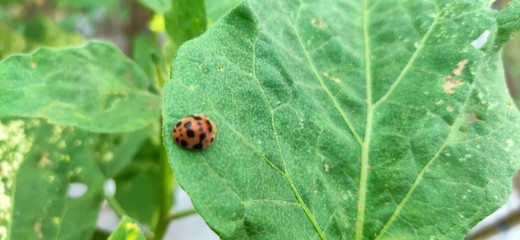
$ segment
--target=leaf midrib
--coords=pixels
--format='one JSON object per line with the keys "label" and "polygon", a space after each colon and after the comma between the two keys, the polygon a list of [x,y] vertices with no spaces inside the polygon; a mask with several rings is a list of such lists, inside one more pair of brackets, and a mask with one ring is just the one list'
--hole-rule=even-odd
{"label": "leaf midrib", "polygon": [[[365,57],[366,94],[367,96],[367,119],[365,133],[365,141],[363,142],[362,153],[360,184],[358,199],[358,214],[356,220],[356,239],[360,240],[363,239],[363,231],[365,216],[366,195],[369,165],[369,154],[370,142],[373,124],[373,116],[375,111],[381,104],[387,100],[404,78],[404,77],[410,70],[417,57],[423,48],[426,42],[430,37],[434,28],[438,23],[440,10],[435,0],[432,1],[435,7],[436,13],[436,17],[421,40],[421,44],[414,52],[401,72],[384,95],[373,104],[371,82],[372,84],[370,62],[370,50],[368,28],[368,15],[369,11],[367,7],[367,0],[363,0],[363,25]],[[449,137],[447,139],[428,163],[422,170],[416,178],[412,186],[385,224],[380,232],[375,239],[380,239],[392,224],[399,214],[401,210],[415,190],[422,177],[430,165],[434,161],[447,145],[447,141]]]}
{"label": "leaf midrib", "polygon": [[362,21],[363,31],[364,58],[365,74],[365,82],[367,110],[364,139],[361,150],[360,177],[360,181],[359,183],[357,211],[355,227],[355,239],[361,240],[363,237],[363,231],[365,216],[366,200],[367,182],[368,176],[369,150],[372,130],[374,109],[372,103],[372,78],[371,73],[370,50],[370,46],[368,28],[368,21],[369,13],[367,5],[368,5],[367,0],[363,0],[363,7]]}

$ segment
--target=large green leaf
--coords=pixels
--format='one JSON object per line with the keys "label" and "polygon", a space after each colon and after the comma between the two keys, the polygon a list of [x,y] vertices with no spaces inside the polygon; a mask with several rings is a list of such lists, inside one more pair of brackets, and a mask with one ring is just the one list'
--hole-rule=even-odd
{"label": "large green leaf", "polygon": [[[249,0],[225,17],[199,38],[186,44],[180,49],[172,67],[172,77],[165,89],[163,135],[176,176],[209,226],[226,239],[461,239],[470,227],[501,205],[510,191],[511,177],[520,164],[517,157],[520,152],[519,115],[507,92],[499,58],[499,45],[495,45],[498,29],[504,29],[488,1],[440,0],[320,0]],[[171,127],[182,117],[195,113],[206,114],[215,121],[219,132],[214,146],[202,152],[182,150],[171,141]],[[518,31],[517,25],[511,24],[503,34]],[[501,16],[513,20],[514,11]]]}
{"label": "large green leaf", "polygon": [[152,93],[147,89],[152,85],[138,66],[127,58],[114,46],[99,42],[90,42],[82,46],[63,49],[53,49],[43,48],[27,55],[15,55],[0,62],[0,116],[36,117],[48,119],[52,123],[75,126],[92,131],[101,132],[129,132],[142,128],[159,118],[160,97]]}
{"label": "large green leaf", "polygon": [[89,239],[96,227],[96,222],[104,191],[103,186],[105,181],[128,163],[138,147],[148,135],[144,130],[124,135],[104,135],[96,134],[69,127],[51,125],[43,121],[34,119],[23,120],[11,119],[3,119],[0,123],[0,173],[1,177],[0,188],[0,238],[6,239]]}

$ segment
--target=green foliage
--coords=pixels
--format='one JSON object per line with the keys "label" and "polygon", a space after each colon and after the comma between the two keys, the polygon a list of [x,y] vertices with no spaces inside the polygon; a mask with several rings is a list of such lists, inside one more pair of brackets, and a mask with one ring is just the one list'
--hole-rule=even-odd
{"label": "green foliage", "polygon": [[[92,235],[100,205],[103,198],[103,183],[121,166],[130,161],[137,148],[147,135],[147,131],[141,131],[126,135],[99,135],[71,127],[51,125],[41,120],[4,119],[0,123],[0,155],[2,170],[2,180],[0,184],[2,191],[1,199],[2,213],[0,224],[0,234],[9,233],[10,239],[79,239]],[[79,193],[73,193],[75,187],[80,189]]]}
{"label": "green foliage", "polygon": [[51,49],[43,48],[31,54],[12,56],[0,62],[0,103],[0,114],[5,116],[42,117],[53,123],[76,126],[88,130],[98,132],[129,132],[145,127],[158,118],[160,105],[160,97],[148,90],[150,83],[139,67],[133,62],[124,57],[115,47],[101,42],[91,42],[82,46],[65,49]]}
{"label": "green foliage", "polygon": [[[489,1],[456,1],[448,0],[426,1],[361,1],[351,0],[301,1],[249,0],[226,16],[203,35],[181,47],[173,64],[171,78],[165,87],[165,101],[163,109],[163,136],[177,180],[190,195],[197,209],[211,227],[224,239],[462,239],[470,227],[501,205],[510,191],[511,176],[520,165],[516,157],[520,152],[519,115],[507,93],[496,43],[501,43],[503,37],[518,30],[518,10],[512,9],[497,13],[489,8]],[[171,141],[172,126],[182,117],[195,113],[206,114],[215,121],[219,130],[215,146],[201,152],[184,151]]]}
{"label": "green foliage", "polygon": [[56,0],[56,4],[58,8],[63,8],[84,9],[90,9],[101,8],[113,10],[113,9],[117,9],[118,5],[120,1],[116,0],[105,0],[101,1],[85,0],[77,0],[73,1],[65,0]]}
{"label": "green foliage", "polygon": [[137,224],[134,220],[126,216],[122,219],[122,220],[117,228],[108,239],[111,240],[144,240],[146,239],[141,230]]}
{"label": "green foliage", "polygon": [[164,14],[165,12],[171,8],[172,2],[176,2],[176,0],[138,0],[140,3],[158,13]]}
{"label": "green foliage", "polygon": [[[489,0],[386,0],[382,1],[332,0],[209,0],[65,1],[8,0],[0,3],[0,235],[0,239],[106,239],[109,234],[95,229],[101,203],[105,198],[122,221],[108,239],[146,239],[140,227],[145,226],[147,237],[162,238],[170,221],[195,213],[194,209],[171,213],[174,178],[170,166],[208,224],[224,239],[462,239],[469,228],[500,205],[510,191],[510,178],[520,164],[515,158],[520,152],[519,115],[506,91],[499,58],[500,48],[520,29],[520,0],[515,0],[503,11],[489,10]],[[193,113],[207,114],[218,126],[218,136],[212,148],[198,152],[182,150],[171,141],[171,128],[180,118]],[[153,12],[157,20],[164,14],[166,33],[161,33],[161,21],[156,21],[153,32],[145,26]],[[84,40],[93,35],[116,41],[123,51],[106,42]],[[183,43],[174,62],[170,80],[165,87],[168,63]],[[162,127],[159,111],[163,108]]]}
{"label": "green foliage", "polygon": [[232,9],[244,1],[242,0],[206,0],[205,3],[206,7],[207,17],[209,23],[213,23],[217,21],[220,17],[227,13]]}
{"label": "green foliage", "polygon": [[45,17],[35,17],[24,23],[24,29],[23,34],[28,43],[27,49],[34,49],[41,46],[55,46],[53,47],[75,44],[80,43],[85,40],[81,36],[74,34],[69,33],[61,29],[49,19]]}
{"label": "green foliage", "polygon": [[11,54],[24,51],[26,48],[26,42],[25,40],[21,34],[15,31],[7,25],[2,23],[0,23],[0,59],[10,54]]}
{"label": "green foliage", "polygon": [[500,46],[512,38],[514,33],[520,29],[520,1],[513,1],[508,4],[506,9],[498,13],[497,20],[499,30],[498,31],[497,42]]}
{"label": "green foliage", "polygon": [[170,39],[172,40],[175,48],[171,50],[175,52],[180,45],[186,41],[201,35],[206,29],[207,25],[206,12],[204,2],[204,0],[179,0],[173,2],[172,8],[167,12],[165,14],[165,23],[166,31]]}
{"label": "green foliage", "polygon": [[126,213],[141,223],[149,226],[153,226],[157,223],[159,215],[161,198],[161,170],[162,166],[158,160],[161,159],[159,154],[162,150],[162,145],[147,140],[138,154],[134,158],[135,160],[131,163],[120,173],[115,178],[117,185],[117,191],[115,197],[124,209]]}

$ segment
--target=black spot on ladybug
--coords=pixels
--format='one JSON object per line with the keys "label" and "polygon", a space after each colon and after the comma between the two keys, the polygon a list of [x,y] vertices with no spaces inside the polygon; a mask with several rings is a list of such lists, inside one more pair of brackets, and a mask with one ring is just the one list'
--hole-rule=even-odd
{"label": "black spot on ladybug", "polygon": [[177,132],[176,131],[175,127],[173,130],[173,133]]}
{"label": "black spot on ladybug", "polygon": [[194,149],[199,149],[197,150],[202,149],[203,146],[201,142],[198,143],[193,146]]}
{"label": "black spot on ladybug", "polygon": [[178,128],[181,124],[181,122],[179,122],[176,124],[176,128]]}
{"label": "black spot on ladybug", "polygon": [[212,125],[210,121],[206,119],[206,122],[208,127],[208,131],[211,133],[213,129],[212,130]]}
{"label": "black spot on ladybug", "polygon": [[175,140],[178,144],[179,142],[179,138],[175,138]]}
{"label": "black spot on ladybug", "polygon": [[184,128],[190,129],[192,124],[193,123],[189,121],[187,122],[186,122],[184,126],[186,127]]}
{"label": "black spot on ladybug", "polygon": [[181,144],[184,148],[185,147],[188,145],[188,142],[184,140],[181,140]]}
{"label": "black spot on ladybug", "polygon": [[210,141],[211,142],[213,142],[214,141],[214,137],[212,137]]}
{"label": "black spot on ladybug", "polygon": [[202,118],[198,116],[194,116],[192,117],[196,120],[202,120]]}
{"label": "black spot on ladybug", "polygon": [[206,137],[206,133],[202,133],[199,137],[199,138],[202,143],[202,139],[203,141]]}
{"label": "black spot on ladybug", "polygon": [[194,137],[195,135],[196,134],[192,131],[194,130],[188,129],[187,132],[187,136],[190,137]]}

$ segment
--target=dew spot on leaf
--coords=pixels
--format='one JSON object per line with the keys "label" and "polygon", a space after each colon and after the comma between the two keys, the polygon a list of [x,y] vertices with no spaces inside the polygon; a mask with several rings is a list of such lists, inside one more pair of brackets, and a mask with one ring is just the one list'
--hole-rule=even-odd
{"label": "dew spot on leaf", "polygon": [[472,41],[471,45],[475,48],[479,49],[483,47],[487,42],[490,35],[490,31],[489,30],[485,30],[478,38],[473,41]]}
{"label": "dew spot on leaf", "polygon": [[114,179],[107,179],[104,183],[104,188],[103,186],[104,194],[107,196],[114,196],[116,192],[116,184]]}
{"label": "dew spot on leaf", "polygon": [[313,18],[311,21],[311,24],[316,27],[321,29],[322,28],[326,27],[326,25],[324,21],[317,18]]}
{"label": "dew spot on leaf", "polygon": [[88,187],[86,184],[82,183],[70,183],[68,187],[68,190],[67,195],[71,198],[73,199],[82,197],[88,191]]}

